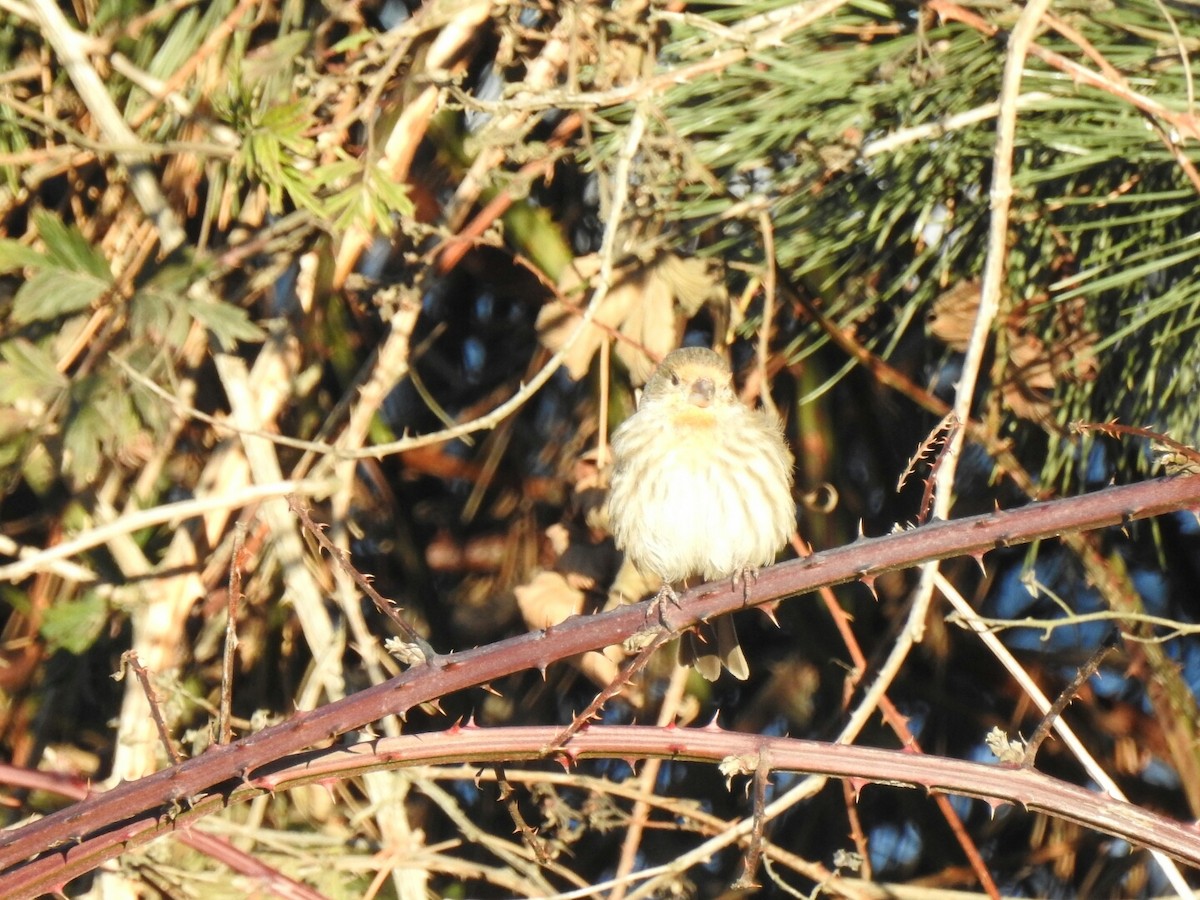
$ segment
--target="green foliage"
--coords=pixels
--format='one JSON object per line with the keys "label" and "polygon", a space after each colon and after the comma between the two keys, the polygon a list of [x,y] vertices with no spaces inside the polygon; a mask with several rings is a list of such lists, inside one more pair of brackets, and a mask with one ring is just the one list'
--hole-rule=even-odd
{"label": "green foliage", "polygon": [[[0,456],[12,464],[26,458],[40,465],[43,456],[28,456],[33,447],[41,447],[59,462],[60,471],[76,486],[92,483],[106,464],[117,458],[145,432],[147,421],[135,406],[122,373],[102,359],[87,371],[66,375],[59,369],[59,356],[85,322],[88,310],[114,288],[106,257],[76,227],[41,209],[32,218],[44,248],[38,251],[12,239],[0,240],[0,273],[24,271],[28,274],[13,297],[11,320],[14,325],[31,327],[28,333],[15,334],[0,342],[0,403],[10,406],[2,432],[10,443]],[[167,262],[138,287],[127,305],[129,333],[137,346],[151,346],[156,352],[180,349],[194,323],[200,323],[224,351],[234,350],[239,342],[261,340],[264,332],[241,306],[188,295],[189,286],[204,276],[209,264],[185,257]],[[37,327],[51,323],[59,323],[56,331]]]}
{"label": "green foliage", "polygon": [[135,292],[129,303],[129,328],[137,346],[149,341],[176,348],[182,346],[192,321],[188,313],[187,288],[200,273],[193,263],[171,261],[154,272]]}
{"label": "green foliage", "polygon": [[225,351],[232,351],[240,341],[254,342],[262,340],[265,331],[253,322],[248,312],[235,304],[189,296],[188,289],[194,282],[208,276],[211,266],[205,259],[189,258],[168,262],[154,272],[135,292],[129,303],[129,325],[136,342],[147,340],[164,343],[167,347],[176,348],[181,347],[193,322],[198,322],[208,329],[215,342]]}
{"label": "green foliage", "polygon": [[339,233],[357,225],[367,227],[376,222],[383,234],[391,234],[395,226],[395,216],[410,217],[416,212],[406,186],[387,177],[385,173],[368,159],[353,159],[341,153],[341,159],[318,168],[316,180],[320,183],[334,186],[334,191],[325,199],[324,212]]}
{"label": "green foliage", "polygon": [[48,400],[68,386],[68,379],[58,371],[53,357],[46,346],[35,344],[23,338],[16,338],[0,344],[0,356],[4,361],[0,366],[0,403],[15,404],[33,399]]}
{"label": "green foliage", "polygon": [[0,273],[24,267],[33,270],[33,274],[20,287],[14,299],[13,320],[19,324],[50,320],[88,308],[112,287],[112,279],[105,259],[75,227],[65,225],[57,218],[42,209],[34,214],[36,228],[46,248],[45,253],[38,253],[10,240],[0,241]]}
{"label": "green foliage", "polygon": [[264,330],[252,321],[245,310],[228,303],[187,298],[185,308],[188,313],[207,328],[212,336],[225,352],[232,351],[240,341],[260,341],[264,336]]}
{"label": "green foliage", "polygon": [[108,281],[73,271],[49,268],[36,273],[25,282],[16,297],[13,312],[14,321],[21,324],[55,319],[60,316],[87,309],[111,286]]}
{"label": "green foliage", "polygon": [[133,44],[136,53],[147,58],[138,61],[155,77],[164,78],[169,77],[171,73],[177,71],[199,47],[207,30],[200,26],[200,12],[195,8],[186,10],[179,18],[174,20],[170,29],[158,40],[153,42],[138,41]]}
{"label": "green foliage", "polygon": [[[755,212],[760,205],[770,213],[779,268],[843,327],[886,355],[909,325],[922,322],[932,300],[950,285],[979,276],[986,252],[994,115],[941,130],[914,131],[984,107],[997,99],[1005,45],[959,22],[938,23],[900,3],[852,4],[713,73],[682,79],[657,104],[658,137],[644,141],[641,186],[701,251],[761,266],[762,248]],[[1084,87],[1043,61],[1029,58],[1021,92],[1039,94],[1019,111],[1005,302],[1029,310],[1022,325],[1049,340],[1057,312],[1077,297],[1088,299],[1080,327],[1098,335],[1100,375],[1093,380],[1057,383],[1053,422],[1061,430],[1074,419],[1133,421],[1166,429],[1190,443],[1200,439],[1200,404],[1181,402],[1186,375],[1200,367],[1200,344],[1193,339],[1197,296],[1194,235],[1200,227],[1200,200],[1168,146],[1170,126],[1154,127],[1120,95]],[[1187,97],[1186,70],[1159,3],[1138,0],[1117,6],[1081,6],[1070,11],[1072,26],[1145,94],[1167,102]],[[665,66],[683,70],[731,47],[699,20],[676,19],[662,55]],[[1043,469],[1047,477],[1067,476],[1077,458],[1071,441],[1056,441]],[[743,22],[773,5],[732,3],[714,8],[713,19]],[[676,166],[661,164],[647,146],[712,174],[679,183]],[[810,353],[827,339],[813,323],[792,344],[793,359]],[[1049,29],[1038,44],[1077,60],[1080,48]],[[1179,19],[1184,42],[1200,39],[1195,19]],[[1010,418],[1004,430],[1027,434],[1030,426]],[[1176,402],[1164,405],[1164,377]],[[629,113],[618,108],[609,114],[618,123]],[[614,153],[614,144],[601,142],[601,153]]]}
{"label": "green foliage", "polygon": [[[0,154],[17,154],[29,150],[30,144],[24,125],[14,110],[6,104],[0,103]],[[17,166],[0,166],[0,176],[3,180],[3,187],[14,194],[20,189],[20,184]]]}
{"label": "green foliage", "polygon": [[63,463],[65,472],[81,485],[93,482],[104,464],[118,458],[141,432],[141,423],[122,378],[110,368],[95,375],[75,378],[70,383],[67,396],[67,410],[63,426]]}
{"label": "green foliage", "polygon": [[50,651],[61,650],[76,655],[86,652],[101,634],[110,613],[108,604],[96,591],[86,591],[78,599],[60,600],[46,609],[43,616],[40,633]]}
{"label": "green foliage", "polygon": [[316,156],[316,144],[306,133],[312,120],[304,102],[296,101],[278,104],[274,98],[234,82],[227,94],[214,100],[214,108],[223,121],[240,135],[242,143],[230,167],[230,179],[236,185],[251,182],[259,183],[266,191],[271,211],[277,214],[283,212],[285,198],[297,207],[319,213],[321,209],[310,175],[305,170]]}
{"label": "green foliage", "polygon": [[317,165],[317,144],[312,136],[313,114],[309,100],[282,100],[292,89],[278,77],[282,63],[270,65],[264,61],[290,59],[309,38],[299,32],[272,44],[272,52],[256,63],[255,71],[261,69],[261,79],[250,78],[248,71],[231,83],[227,93],[213,103],[220,117],[243,138],[234,160],[214,176],[218,188],[228,183],[239,193],[251,185],[260,185],[266,192],[269,209],[274,214],[282,213],[289,204],[327,221],[339,232],[356,226],[371,227],[377,224],[385,234],[391,234],[397,218],[409,219],[415,211],[406,186],[389,178],[367,153],[356,159],[339,150],[335,161]]}
{"label": "green foliage", "polygon": [[39,267],[45,264],[45,255],[15,240],[7,239],[0,239],[0,273],[8,273],[26,267]]}

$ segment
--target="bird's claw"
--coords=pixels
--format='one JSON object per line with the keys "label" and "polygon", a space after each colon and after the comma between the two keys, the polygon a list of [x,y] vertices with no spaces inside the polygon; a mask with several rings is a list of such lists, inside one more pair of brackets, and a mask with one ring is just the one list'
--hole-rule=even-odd
{"label": "bird's claw", "polygon": [[682,608],[679,596],[670,583],[664,583],[651,603],[648,611],[647,618],[652,613],[656,614],[661,626],[668,627],[665,618],[665,607],[668,602],[677,609]]}
{"label": "bird's claw", "polygon": [[736,589],[741,585],[744,603],[750,599],[752,584],[756,585],[758,577],[758,568],[743,568],[732,575],[732,588]]}

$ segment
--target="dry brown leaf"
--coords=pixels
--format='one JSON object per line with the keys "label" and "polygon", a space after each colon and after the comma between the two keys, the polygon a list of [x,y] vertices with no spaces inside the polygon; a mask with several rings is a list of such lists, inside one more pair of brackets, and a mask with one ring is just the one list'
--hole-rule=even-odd
{"label": "dry brown leaf", "polygon": [[584,524],[597,536],[608,535],[607,490],[608,471],[611,466],[611,449],[606,445],[602,455],[598,449],[587,452],[577,459],[574,469],[574,495],[575,503]]}
{"label": "dry brown leaf", "polygon": [[605,609],[611,609],[622,604],[637,602],[658,590],[661,585],[661,580],[642,574],[626,557],[610,587]]}
{"label": "dry brown leaf", "polygon": [[936,298],[927,319],[927,327],[931,335],[957,352],[965,352],[971,336],[980,300],[981,283],[975,279],[959,283],[949,288]]}
{"label": "dry brown leaf", "polygon": [[[611,646],[603,652],[591,651],[584,653],[574,661],[578,666],[581,672],[599,687],[606,687],[618,678],[620,658],[623,658],[619,649]],[[639,696],[636,692],[629,697],[635,704],[640,705],[640,700],[635,698]],[[609,653],[613,654],[616,658],[610,658]]]}
{"label": "dry brown leaf", "polygon": [[1097,336],[1072,316],[1071,310],[1065,310],[1055,317],[1053,343],[1049,345],[1035,335],[1019,332],[1009,325],[1009,373],[1002,390],[1004,403],[1017,416],[1033,421],[1047,422],[1053,407],[1053,394],[1060,380],[1075,382],[1090,380],[1097,376],[1098,362],[1093,350]]}
{"label": "dry brown leaf", "polygon": [[[517,603],[527,627],[531,630],[548,628],[582,612],[584,601],[583,592],[571,586],[567,578],[558,572],[544,571],[534,576],[531,582],[514,589]],[[608,647],[603,652],[590,651],[572,660],[582,673],[598,686],[608,686],[618,677],[620,661],[625,657],[619,647]],[[640,696],[635,689],[626,688],[627,697],[636,704],[640,703]]]}
{"label": "dry brown leaf", "polygon": [[716,281],[711,266],[704,260],[679,257],[673,254],[661,254],[639,272],[643,299],[620,326],[621,333],[631,339],[633,343],[619,342],[616,348],[618,358],[629,372],[631,383],[639,387],[648,381],[659,361],[678,345],[678,318],[687,319],[695,315],[706,302],[723,297],[723,285]]}
{"label": "dry brown leaf", "polygon": [[1044,343],[1034,335],[1014,336],[1010,337],[1008,376],[1002,387],[1003,404],[1020,418],[1041,422],[1047,419],[1051,410],[1051,397],[1056,381]]}
{"label": "dry brown leaf", "polygon": [[570,542],[570,534],[568,529],[560,523],[557,523],[548,527],[544,532],[550,545],[552,551],[556,557],[561,557],[568,549]]}
{"label": "dry brown leaf", "polygon": [[[1075,381],[1090,380],[1096,376],[1098,364],[1092,349],[1097,338],[1082,321],[1085,311],[1078,302],[1057,304],[1051,330],[1054,339],[1049,348],[1043,340],[1029,330],[1032,326],[1025,314],[1016,312],[1004,323],[1008,347],[1007,372],[1001,391],[1003,405],[1020,418],[1048,424],[1053,405],[1053,394],[1060,379]],[[958,283],[937,297],[927,319],[928,333],[957,352],[964,352],[969,344],[980,300],[980,281],[972,280]]]}
{"label": "dry brown leaf", "polygon": [[658,361],[677,345],[676,319],[672,296],[667,286],[661,280],[640,278],[641,302],[632,307],[629,314],[620,325],[620,333],[631,339],[633,343],[617,342],[615,349],[617,357],[629,373],[631,383],[638,386],[646,384]]}
{"label": "dry brown leaf", "polygon": [[594,448],[579,455],[576,459],[572,474],[574,485],[575,493],[596,489],[607,490],[607,470],[612,466],[612,456],[611,447],[606,444],[602,451],[598,448]]}
{"label": "dry brown leaf", "polygon": [[[578,324],[579,312],[586,304],[587,287],[600,270],[600,257],[596,254],[577,258],[560,280],[559,292],[567,301],[554,300],[546,304],[539,313],[536,326],[541,343],[552,352],[560,350],[574,333]],[[630,279],[618,279],[595,312],[594,322],[614,330],[629,314],[639,300],[638,292],[627,287]],[[584,332],[566,354],[564,365],[573,380],[580,380],[586,375],[594,355],[601,345],[606,333],[606,329],[593,325]]]}
{"label": "dry brown leaf", "polygon": [[686,258],[671,254],[661,254],[654,265],[654,276],[666,284],[684,316],[688,318],[695,315],[706,302],[725,299],[725,288],[709,261],[697,258]]}
{"label": "dry brown leaf", "polygon": [[551,571],[542,571],[534,576],[531,581],[514,589],[518,606],[527,627],[531,630],[548,628],[582,612],[584,603],[584,593],[571,586],[562,574]]}
{"label": "dry brown leaf", "polygon": [[[636,263],[615,273],[613,282],[595,314],[595,321],[568,351],[564,363],[571,377],[578,381],[586,375],[593,357],[607,334],[614,330],[629,339],[616,344],[617,357],[629,371],[632,383],[640,386],[648,379],[658,361],[677,345],[679,319],[692,317],[706,302],[724,299],[724,288],[705,260],[681,258],[672,254],[661,254],[649,263]],[[553,301],[545,305],[538,316],[537,327],[541,343],[553,352],[559,350],[576,330],[579,310],[586,304],[584,289],[600,271],[600,258],[594,254],[578,258],[560,281],[559,291],[568,301]]]}

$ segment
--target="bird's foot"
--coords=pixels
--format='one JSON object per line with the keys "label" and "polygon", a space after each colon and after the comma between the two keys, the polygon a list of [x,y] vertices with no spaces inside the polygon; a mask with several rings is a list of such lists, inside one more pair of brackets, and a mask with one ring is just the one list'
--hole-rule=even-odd
{"label": "bird's foot", "polygon": [[742,590],[743,600],[745,603],[750,599],[752,585],[756,585],[759,571],[757,568],[751,568],[747,567],[735,572],[732,577],[732,588],[736,590],[740,586]]}
{"label": "bird's foot", "polygon": [[667,626],[665,619],[666,605],[669,603],[677,609],[681,606],[679,595],[670,583],[664,583],[652,601],[648,610],[647,618],[653,613],[658,619],[659,623],[665,627]]}

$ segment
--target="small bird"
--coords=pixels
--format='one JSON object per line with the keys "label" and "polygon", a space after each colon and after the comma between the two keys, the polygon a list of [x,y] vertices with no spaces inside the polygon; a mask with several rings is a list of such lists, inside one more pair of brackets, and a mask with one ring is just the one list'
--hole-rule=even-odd
{"label": "small bird", "polygon": [[[664,584],[658,598],[676,598],[673,585],[697,576],[707,580],[752,577],[758,568],[770,564],[795,529],[795,504],[792,497],[793,461],[778,421],[767,413],[747,408],[736,395],[728,362],[710,348],[687,347],[669,353],[646,384],[637,409],[612,435],[613,467],[608,502],[610,529],[617,545],[639,571],[659,577]],[[739,679],[747,679],[749,670],[729,615],[715,621],[715,646],[699,647],[693,634],[681,644],[681,662],[693,665],[707,679],[715,682],[723,666]]]}

